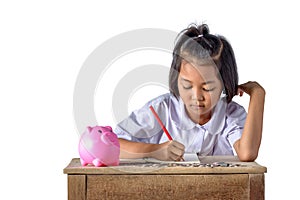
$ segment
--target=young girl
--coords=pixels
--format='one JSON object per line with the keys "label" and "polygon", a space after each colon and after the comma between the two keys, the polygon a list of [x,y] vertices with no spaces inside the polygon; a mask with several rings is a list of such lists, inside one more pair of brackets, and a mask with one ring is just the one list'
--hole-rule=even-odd
{"label": "young girl", "polygon": [[[239,85],[235,57],[231,46],[227,40],[222,36],[210,34],[207,25],[203,24],[199,26],[192,25],[179,34],[173,53],[173,59],[169,75],[169,83],[170,93],[162,95],[150,101],[142,108],[131,113],[129,117],[119,123],[114,131],[119,138],[121,153],[121,158],[134,158],[151,157],[162,160],[171,160],[180,161],[185,152],[197,152],[201,155],[232,155],[237,154],[241,161],[253,161],[257,158],[262,135],[263,116],[265,91],[257,82],[249,82]],[[251,96],[247,115],[243,107],[231,100],[236,95],[242,96],[244,92]],[[169,140],[149,109],[152,105],[155,110],[174,140]]]}

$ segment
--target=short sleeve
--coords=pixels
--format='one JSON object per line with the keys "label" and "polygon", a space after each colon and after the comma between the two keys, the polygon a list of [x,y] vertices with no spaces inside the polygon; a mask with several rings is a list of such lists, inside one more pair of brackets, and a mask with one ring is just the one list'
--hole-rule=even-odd
{"label": "short sleeve", "polygon": [[132,141],[150,143],[158,143],[161,137],[163,132],[161,128],[155,118],[150,109],[150,105],[152,105],[154,109],[157,113],[163,122],[167,119],[167,106],[165,101],[161,101],[161,98],[150,101],[141,108],[132,112],[129,116],[118,124],[114,130],[118,137],[121,138]]}
{"label": "short sleeve", "polygon": [[233,146],[236,141],[241,138],[244,127],[245,122],[247,114],[244,108],[240,105],[234,102],[230,102],[232,103],[229,103],[226,111],[226,118],[227,116],[226,123],[226,127],[224,131],[225,135],[226,135],[229,142],[233,150],[234,150]]}

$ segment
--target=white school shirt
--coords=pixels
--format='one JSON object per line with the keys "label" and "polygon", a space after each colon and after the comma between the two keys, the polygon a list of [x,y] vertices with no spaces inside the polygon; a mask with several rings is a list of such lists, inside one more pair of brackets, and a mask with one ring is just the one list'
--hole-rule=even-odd
{"label": "white school shirt", "polygon": [[185,153],[192,153],[196,152],[203,156],[208,155],[234,155],[235,153],[233,145],[237,140],[241,138],[242,133],[247,113],[243,107],[235,102],[227,103],[225,98],[220,99],[213,110],[212,118],[208,122],[203,125],[195,123],[190,119],[186,112],[184,104],[181,98],[168,93],[160,96],[150,101],[140,109],[136,110],[129,115],[130,116],[119,123],[114,130],[118,137],[121,138],[132,141],[158,144],[168,141],[168,138],[155,118],[149,107],[151,104],[173,139],[181,143],[185,146]]}

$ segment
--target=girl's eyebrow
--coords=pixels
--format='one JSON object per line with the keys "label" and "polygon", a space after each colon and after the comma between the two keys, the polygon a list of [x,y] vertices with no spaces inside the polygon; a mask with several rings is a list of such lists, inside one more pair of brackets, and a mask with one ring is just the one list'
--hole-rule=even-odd
{"label": "girl's eyebrow", "polygon": [[192,82],[189,80],[181,77],[181,80],[188,82]]}
{"label": "girl's eyebrow", "polygon": [[[207,81],[202,83],[202,85],[205,85],[215,83],[215,81],[211,80],[212,81]],[[181,76],[181,80],[191,83],[193,82],[189,80],[182,77]]]}

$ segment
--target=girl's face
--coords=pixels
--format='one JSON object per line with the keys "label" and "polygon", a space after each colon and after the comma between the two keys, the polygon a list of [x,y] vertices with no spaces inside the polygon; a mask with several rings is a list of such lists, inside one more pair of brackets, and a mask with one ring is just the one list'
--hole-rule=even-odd
{"label": "girl's face", "polygon": [[203,125],[210,120],[212,111],[214,107],[217,103],[220,98],[220,95],[222,91],[222,83],[218,77],[216,67],[207,65],[205,66],[195,66],[188,62],[183,60],[181,66],[180,72],[178,78],[178,86],[179,94],[183,101],[187,112],[192,121],[199,124]]}

